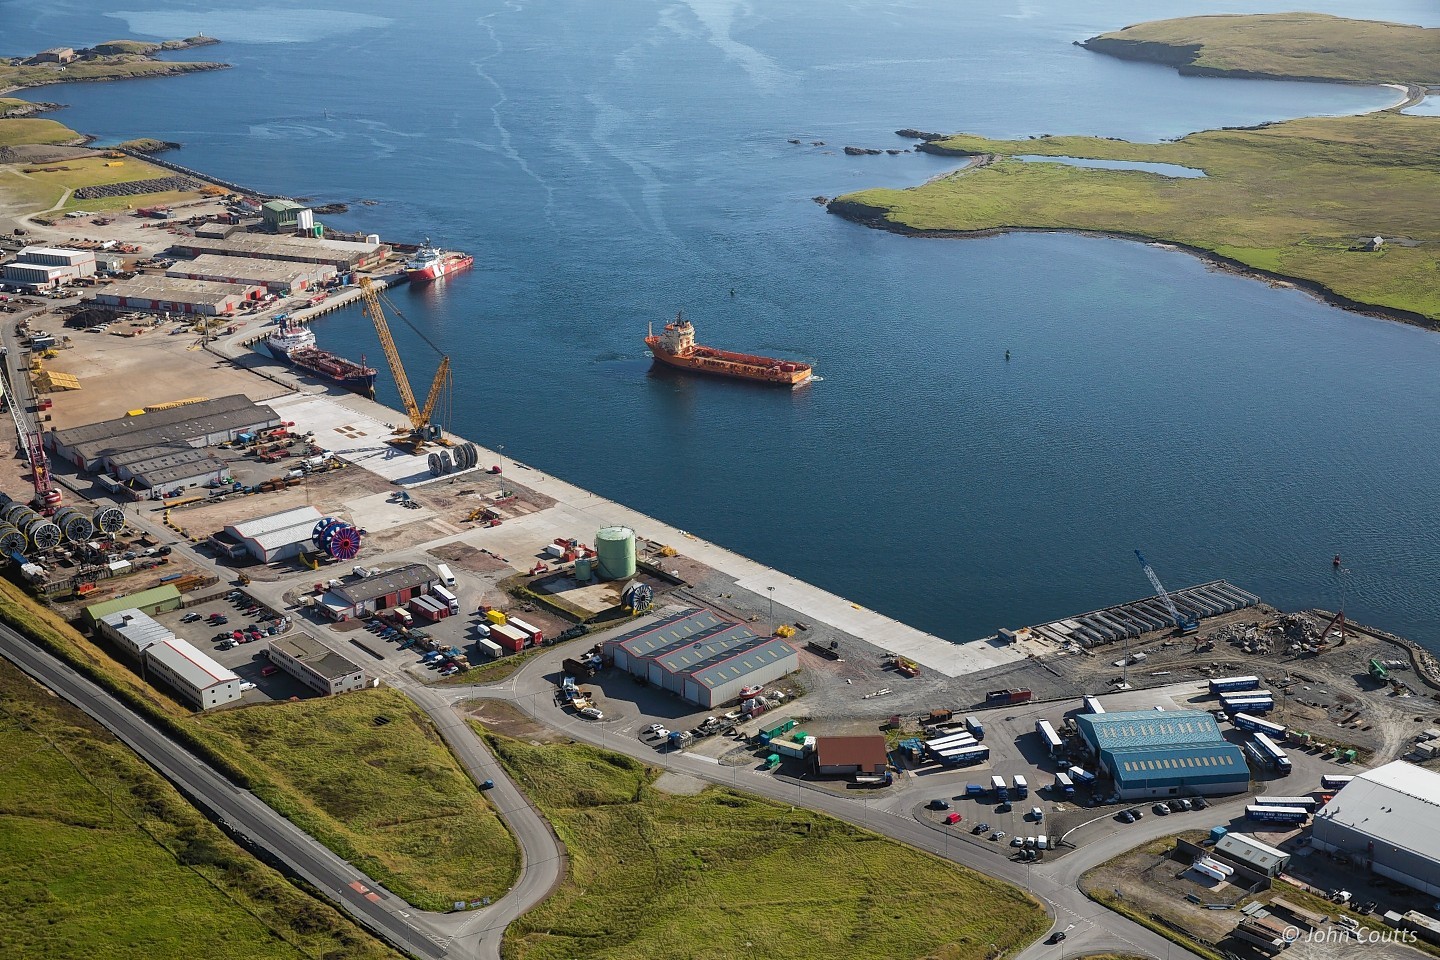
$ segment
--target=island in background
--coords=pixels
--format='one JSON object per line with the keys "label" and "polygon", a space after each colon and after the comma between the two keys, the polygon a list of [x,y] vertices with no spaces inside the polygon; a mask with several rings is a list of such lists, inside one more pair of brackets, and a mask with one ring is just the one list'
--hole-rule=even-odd
{"label": "island in background", "polygon": [[[1099,52],[1218,75],[1404,85],[1411,91],[1404,104],[1363,116],[1308,118],[1250,128],[1204,131],[1167,143],[1148,144],[1094,137],[1046,137],[1005,141],[964,134],[945,136],[904,129],[899,134],[922,140],[919,151],[970,158],[968,166],[915,188],[865,190],[829,201],[828,211],[867,225],[913,235],[957,237],[1026,229],[1060,229],[1170,243],[1232,268],[1302,287],[1344,307],[1440,329],[1440,118],[1404,115],[1397,111],[1440,80],[1440,60],[1430,55],[1440,42],[1440,30],[1305,14],[1195,17],[1141,24],[1083,42]],[[1175,164],[1205,175],[1178,177],[1140,169],[1097,169],[1074,165],[1075,159]],[[1030,162],[1016,157],[1057,157],[1064,162]]]}

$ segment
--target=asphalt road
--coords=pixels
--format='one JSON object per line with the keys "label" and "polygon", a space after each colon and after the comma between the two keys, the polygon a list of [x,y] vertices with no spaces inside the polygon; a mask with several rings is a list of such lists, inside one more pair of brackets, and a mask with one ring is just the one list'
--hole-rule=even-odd
{"label": "asphalt road", "polygon": [[439,960],[446,956],[444,937],[426,928],[426,916],[415,911],[281,816],[250,792],[238,788],[106,692],[7,627],[0,625],[0,654],[101,723],[195,801],[255,844],[269,851],[375,933],[411,955]]}

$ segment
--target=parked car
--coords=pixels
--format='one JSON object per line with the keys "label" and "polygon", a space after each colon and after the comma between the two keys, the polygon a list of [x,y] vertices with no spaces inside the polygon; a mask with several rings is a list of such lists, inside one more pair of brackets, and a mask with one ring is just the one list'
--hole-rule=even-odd
{"label": "parked car", "polygon": [[984,833],[990,829],[990,825],[987,823],[979,823],[972,828],[972,833],[977,835]]}
{"label": "parked car", "polygon": [[1123,811],[1117,815],[1117,819],[1122,823],[1131,824],[1135,822],[1135,817],[1128,811]]}
{"label": "parked car", "polygon": [[940,798],[930,800],[926,808],[933,810],[942,811],[950,809],[950,804],[947,800]]}
{"label": "parked car", "polygon": [[227,638],[218,645],[218,649],[223,651],[233,649],[237,645],[234,640]]}
{"label": "parked car", "polygon": [[277,673],[279,669],[278,667],[272,664],[268,664],[261,669],[261,675],[268,677]]}
{"label": "parked car", "polygon": [[1008,802],[1002,802],[996,805],[995,810],[996,813],[1006,813],[1012,811],[1012,805]]}
{"label": "parked car", "polygon": [[1025,842],[1023,837],[1016,836],[1011,839],[1010,845],[1013,847],[1023,847]]}
{"label": "parked car", "polygon": [[948,814],[944,821],[948,825],[954,825],[959,823],[963,818],[961,814],[951,812],[953,813]]}
{"label": "parked car", "polygon": [[1192,807],[1196,810],[1203,810],[1207,808],[1208,804],[1204,797],[1200,797],[1191,798]]}
{"label": "parked car", "polygon": [[187,613],[181,618],[181,622],[186,624],[195,622],[203,618],[200,613],[192,612]]}
{"label": "parked car", "polygon": [[1005,831],[998,830],[990,835],[990,840],[995,841],[1001,840],[1007,835]]}
{"label": "parked car", "polygon": [[1152,809],[1158,816],[1167,816],[1171,812],[1169,807],[1164,803],[1155,803]]}
{"label": "parked car", "polygon": [[1142,809],[1137,807],[1138,808],[1132,808],[1126,812],[1130,813],[1137,821],[1143,818],[1144,813]]}
{"label": "parked car", "polygon": [[658,723],[652,723],[642,729],[642,733],[647,734],[655,734],[664,729],[663,725]]}
{"label": "parked car", "polygon": [[1066,939],[1067,935],[1064,931],[1055,931],[1049,938],[1047,942],[1050,944],[1056,944]]}
{"label": "parked car", "polygon": [[256,684],[253,682],[245,681],[240,684],[240,690],[244,692],[256,689]]}

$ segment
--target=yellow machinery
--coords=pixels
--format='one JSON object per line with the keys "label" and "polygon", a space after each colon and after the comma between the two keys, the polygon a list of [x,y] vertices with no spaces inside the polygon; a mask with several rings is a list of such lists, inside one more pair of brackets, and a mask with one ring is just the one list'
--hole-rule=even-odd
{"label": "yellow machinery", "polygon": [[388,442],[419,454],[426,443],[449,444],[440,427],[432,422],[431,418],[441,393],[447,392],[451,384],[450,359],[432,341],[417,329],[391,303],[390,307],[423,339],[442,356],[423,408],[418,405],[382,309],[380,292],[368,277],[360,277],[360,286],[366,312],[371,318],[381,343],[411,426],[408,436],[394,438]]}

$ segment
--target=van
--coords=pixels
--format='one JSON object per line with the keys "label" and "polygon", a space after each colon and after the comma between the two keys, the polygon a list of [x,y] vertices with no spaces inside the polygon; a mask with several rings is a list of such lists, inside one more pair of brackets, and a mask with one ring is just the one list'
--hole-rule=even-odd
{"label": "van", "polygon": [[445,587],[454,587],[456,584],[456,580],[450,568],[444,563],[438,563],[436,569],[442,583]]}
{"label": "van", "polygon": [[1044,813],[1042,808],[1037,806],[1032,808],[1031,813],[1031,818],[1036,822],[1041,822],[1044,818]]}

